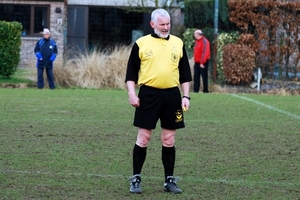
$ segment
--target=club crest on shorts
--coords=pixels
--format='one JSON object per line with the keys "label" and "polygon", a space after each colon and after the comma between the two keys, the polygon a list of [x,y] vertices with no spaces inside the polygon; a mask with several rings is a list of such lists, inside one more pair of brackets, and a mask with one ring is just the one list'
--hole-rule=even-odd
{"label": "club crest on shorts", "polygon": [[178,123],[183,121],[183,115],[181,110],[177,110],[175,114],[176,118],[175,117],[175,122]]}

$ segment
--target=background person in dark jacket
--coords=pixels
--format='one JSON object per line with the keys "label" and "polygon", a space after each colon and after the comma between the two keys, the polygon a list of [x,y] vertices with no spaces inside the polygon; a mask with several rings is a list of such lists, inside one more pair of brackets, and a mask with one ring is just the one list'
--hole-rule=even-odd
{"label": "background person in dark jacket", "polygon": [[58,52],[57,50],[57,46],[54,40],[50,38],[50,33],[49,29],[44,29],[43,32],[43,38],[38,41],[35,46],[34,51],[35,54],[37,58],[37,64],[36,62],[37,72],[37,80],[38,78],[37,85],[40,90],[44,87],[44,81],[43,74],[45,69],[50,89],[55,89],[55,86],[53,72],[53,62],[56,58]]}
{"label": "background person in dark jacket", "polygon": [[203,93],[207,93],[209,92],[208,87],[208,69],[210,57],[210,43],[203,35],[202,31],[197,29],[194,33],[195,42],[194,49],[194,63],[195,61],[194,68],[194,92],[198,93],[200,88],[200,75],[202,76],[203,84]]}

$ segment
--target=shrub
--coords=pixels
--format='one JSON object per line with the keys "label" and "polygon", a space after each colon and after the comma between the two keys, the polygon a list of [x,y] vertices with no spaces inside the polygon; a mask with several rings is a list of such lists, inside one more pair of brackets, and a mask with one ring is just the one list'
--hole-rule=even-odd
{"label": "shrub", "polygon": [[[255,1],[246,1],[228,0],[228,6],[230,21],[236,24],[244,34],[251,34],[256,37],[250,37],[246,39],[252,39],[251,43],[256,43],[251,47],[257,53],[256,62],[256,66],[261,68],[263,76],[267,76],[276,77],[274,73],[278,71],[278,78],[284,80],[292,78],[297,82],[297,67],[299,67],[297,58],[299,54],[299,39],[300,31],[299,27],[300,21],[300,1],[277,1],[273,0]],[[294,74],[291,76],[288,74]]]}
{"label": "shrub", "polygon": [[237,43],[243,45],[245,45],[251,48],[253,51],[258,52],[259,47],[260,45],[258,41],[256,40],[254,35],[252,34],[241,34],[237,40]]}
{"label": "shrub", "polygon": [[0,70],[0,74],[6,77],[8,77],[14,73],[17,69],[17,67],[20,61],[20,55],[21,37],[21,33],[22,27],[21,23],[17,22],[10,22],[0,21]]}
{"label": "shrub", "polygon": [[253,68],[255,67],[255,52],[249,47],[245,45],[235,44],[228,44],[224,46],[223,60],[224,74],[225,76],[227,81],[233,84],[241,84],[248,83],[251,81],[253,72]]}
{"label": "shrub", "polygon": [[188,56],[188,57],[192,57],[194,44],[194,30],[195,32],[196,28],[187,28],[183,34],[183,40]]}
{"label": "shrub", "polygon": [[232,32],[234,33],[222,33],[218,36],[217,51],[217,78],[219,82],[225,82],[226,80],[225,75],[224,77],[223,66],[223,51],[224,53],[223,47],[227,44],[232,43],[236,43],[237,40],[239,36],[240,35],[236,32]]}

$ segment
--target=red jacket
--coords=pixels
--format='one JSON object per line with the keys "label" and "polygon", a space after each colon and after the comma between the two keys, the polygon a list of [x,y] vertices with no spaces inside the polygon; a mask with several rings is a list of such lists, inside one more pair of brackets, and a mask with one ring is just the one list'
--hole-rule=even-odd
{"label": "red jacket", "polygon": [[204,37],[203,37],[198,40],[195,41],[194,52],[194,62],[196,63],[205,64],[210,58],[210,42]]}

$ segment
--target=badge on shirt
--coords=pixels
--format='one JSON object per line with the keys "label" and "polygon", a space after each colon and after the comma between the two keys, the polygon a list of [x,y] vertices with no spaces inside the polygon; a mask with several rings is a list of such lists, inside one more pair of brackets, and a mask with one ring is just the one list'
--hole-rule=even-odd
{"label": "badge on shirt", "polygon": [[179,56],[178,54],[172,53],[171,58],[174,63],[178,62]]}
{"label": "badge on shirt", "polygon": [[48,47],[51,49],[54,47],[51,45]]}

